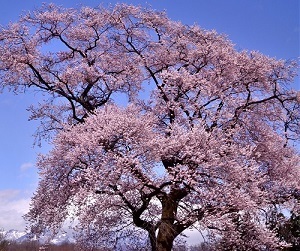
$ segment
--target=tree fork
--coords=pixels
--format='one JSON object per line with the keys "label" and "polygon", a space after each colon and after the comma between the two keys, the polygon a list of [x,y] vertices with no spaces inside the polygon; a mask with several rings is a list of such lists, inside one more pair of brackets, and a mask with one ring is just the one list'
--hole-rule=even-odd
{"label": "tree fork", "polygon": [[163,196],[161,200],[162,206],[162,214],[160,223],[158,229],[159,229],[157,237],[157,251],[171,251],[173,246],[174,239],[182,232],[182,225],[174,224],[176,219],[177,212],[179,201],[187,195],[188,191],[185,189],[179,189],[173,188],[169,194]]}

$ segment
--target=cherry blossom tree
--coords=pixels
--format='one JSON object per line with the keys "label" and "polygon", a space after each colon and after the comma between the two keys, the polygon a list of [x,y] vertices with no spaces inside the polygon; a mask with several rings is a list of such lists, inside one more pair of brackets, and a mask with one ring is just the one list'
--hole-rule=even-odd
{"label": "cherry blossom tree", "polygon": [[49,137],[53,144],[53,150],[38,159],[40,182],[32,200],[30,211],[26,216],[34,233],[41,233],[48,230],[57,231],[67,219],[73,218],[81,241],[88,245],[115,249],[123,247],[131,240],[146,249],[147,244],[152,251],[171,251],[174,241],[185,230],[195,226],[213,238],[221,238],[234,248],[245,245],[252,250],[276,249],[284,244],[268,226],[265,213],[270,206],[275,204],[283,208],[288,208],[294,212],[299,212],[300,158],[296,145],[299,139],[300,103],[300,92],[288,87],[296,73],[296,63],[266,57],[258,52],[237,51],[234,46],[225,36],[193,26],[188,26],[172,21],[163,13],[128,5],[119,4],[113,7],[70,9],[49,5],[22,17],[19,22],[11,24],[0,31],[0,85],[16,92],[31,90],[43,93],[43,101],[31,107],[32,119],[40,119],[39,137]]}

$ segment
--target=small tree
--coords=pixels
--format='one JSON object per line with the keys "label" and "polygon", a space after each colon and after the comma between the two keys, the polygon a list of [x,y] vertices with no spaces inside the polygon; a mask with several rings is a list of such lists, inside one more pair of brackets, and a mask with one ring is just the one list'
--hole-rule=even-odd
{"label": "small tree", "polygon": [[3,231],[0,230],[0,251],[6,251],[9,243],[5,238],[5,234],[4,236]]}
{"label": "small tree", "polygon": [[15,241],[11,241],[8,246],[7,251],[39,251],[40,244],[36,241],[30,241],[26,240],[26,241],[19,242]]}
{"label": "small tree", "polygon": [[289,213],[289,217],[278,211],[276,207],[274,207],[269,211],[268,222],[269,228],[270,228],[275,231],[277,235],[280,240],[285,241],[290,244],[290,246],[283,249],[283,250],[288,251],[295,251],[300,249],[300,217],[299,213],[295,212],[291,212]]}
{"label": "small tree", "polygon": [[[26,217],[31,223],[31,230],[37,233],[47,230],[57,231],[66,218],[75,217],[80,239],[92,249],[93,246],[121,249],[124,243],[131,241],[141,249],[150,246],[153,251],[170,251],[176,238],[186,229],[194,225],[205,230],[212,236],[225,236],[232,245],[249,239],[248,244],[251,251],[282,246],[275,234],[267,228],[262,211],[272,203],[285,204],[295,211],[300,205],[294,196],[299,190],[299,153],[293,146],[293,141],[299,140],[300,102],[300,93],[287,88],[295,73],[295,64],[269,58],[257,52],[236,51],[230,41],[213,31],[206,31],[196,26],[188,26],[169,20],[164,13],[121,4],[111,8],[99,8],[65,9],[51,5],[27,15],[0,32],[0,84],[21,93],[29,88],[48,94],[44,103],[32,108],[32,119],[42,119],[39,136],[54,135],[53,150],[47,155],[40,157],[38,164],[41,180]],[[126,101],[116,102],[121,93],[126,95]]]}
{"label": "small tree", "polygon": [[216,251],[217,249],[215,248],[215,244],[213,243],[207,243],[203,242],[203,243],[197,245],[193,245],[189,247],[189,250],[192,251]]}

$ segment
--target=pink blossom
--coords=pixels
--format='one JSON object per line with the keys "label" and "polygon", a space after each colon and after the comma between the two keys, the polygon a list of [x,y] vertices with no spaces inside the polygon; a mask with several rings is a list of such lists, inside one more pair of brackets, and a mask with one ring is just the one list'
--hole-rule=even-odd
{"label": "pink blossom", "polygon": [[[54,147],[48,154],[40,156],[38,163],[40,178],[38,189],[32,199],[30,212],[26,216],[33,232],[40,233],[46,230],[57,231],[70,216],[78,223],[76,227],[82,242],[89,245],[112,247],[116,241],[129,236],[141,241],[144,235],[148,236],[152,250],[171,250],[175,238],[188,228],[198,226],[214,237],[222,237],[231,245],[247,245],[254,250],[266,248],[278,249],[281,244],[266,222],[264,213],[270,205],[278,204],[293,210],[299,208],[299,153],[292,143],[299,140],[300,100],[299,92],[295,94],[285,88],[291,80],[294,66],[268,57],[258,52],[236,51],[233,45],[227,38],[212,31],[207,31],[195,26],[189,27],[167,18],[166,14],[125,4],[121,4],[107,9],[100,8],[65,9],[51,5],[24,17],[18,22],[0,30],[0,86],[21,92],[30,88],[47,94],[44,103],[30,107],[31,118],[42,120],[38,136],[51,138]],[[237,220],[242,224],[237,227]]]}

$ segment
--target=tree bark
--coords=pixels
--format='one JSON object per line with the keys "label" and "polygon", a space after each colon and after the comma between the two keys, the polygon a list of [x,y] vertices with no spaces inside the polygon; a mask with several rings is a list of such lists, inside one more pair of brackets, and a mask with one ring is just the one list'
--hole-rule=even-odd
{"label": "tree bark", "polygon": [[155,251],[171,251],[173,246],[173,242],[178,235],[178,231],[177,227],[174,223],[176,218],[178,203],[178,196],[174,196],[174,195],[178,195],[175,190],[168,195],[165,195],[162,199],[161,204],[162,202],[162,215],[160,224],[158,229],[159,229],[156,241],[156,245],[157,247]]}

